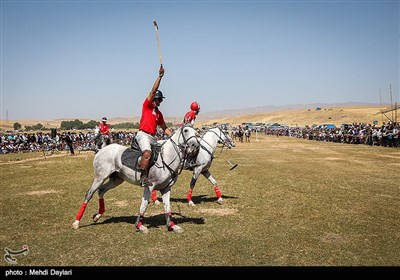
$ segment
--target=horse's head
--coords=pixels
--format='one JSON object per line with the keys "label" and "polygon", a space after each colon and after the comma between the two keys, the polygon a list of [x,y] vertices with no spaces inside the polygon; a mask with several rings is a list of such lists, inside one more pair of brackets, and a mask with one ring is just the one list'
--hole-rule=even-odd
{"label": "horse's head", "polygon": [[214,132],[218,137],[218,143],[223,145],[223,146],[228,148],[229,149],[236,146],[234,142],[227,132],[226,132],[219,127],[217,127],[213,129],[215,130]]}
{"label": "horse's head", "polygon": [[100,135],[100,129],[97,127],[96,127],[93,132],[92,139],[97,139]]}
{"label": "horse's head", "polygon": [[187,155],[194,154],[197,150],[199,146],[199,144],[198,140],[196,136],[196,130],[190,125],[184,125],[178,129],[171,137],[172,140],[181,148],[185,155]]}

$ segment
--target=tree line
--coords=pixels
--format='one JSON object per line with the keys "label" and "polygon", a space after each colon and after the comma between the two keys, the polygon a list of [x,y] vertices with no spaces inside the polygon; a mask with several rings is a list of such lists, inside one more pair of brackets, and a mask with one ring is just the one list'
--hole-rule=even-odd
{"label": "tree line", "polygon": [[[64,130],[76,130],[91,129],[95,128],[98,124],[100,122],[93,120],[91,120],[86,123],[83,122],[78,119],[73,120],[75,121],[62,121],[59,128],[57,129]],[[119,123],[111,125],[110,124],[110,128],[119,129],[137,129],[139,128],[139,124],[137,121],[136,123],[132,122],[122,122],[124,123]],[[47,128],[43,125],[39,123],[38,124],[30,126],[25,126],[25,131],[34,131],[49,130],[52,128]],[[20,130],[22,127],[21,123],[15,122],[13,126],[14,130]],[[173,126],[173,124],[171,123],[167,123],[165,124],[169,127]]]}

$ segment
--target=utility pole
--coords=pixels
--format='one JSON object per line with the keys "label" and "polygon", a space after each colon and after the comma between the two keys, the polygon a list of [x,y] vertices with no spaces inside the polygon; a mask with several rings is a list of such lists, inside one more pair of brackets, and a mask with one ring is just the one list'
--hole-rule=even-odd
{"label": "utility pole", "polygon": [[394,120],[394,116],[393,113],[394,115],[394,110],[392,96],[392,88],[390,83],[390,97],[391,103],[392,117],[392,121]]}
{"label": "utility pole", "polygon": [[381,119],[382,125],[383,123],[383,115],[382,110],[383,112],[382,107],[382,100],[381,93],[381,89],[379,89],[380,101]]}

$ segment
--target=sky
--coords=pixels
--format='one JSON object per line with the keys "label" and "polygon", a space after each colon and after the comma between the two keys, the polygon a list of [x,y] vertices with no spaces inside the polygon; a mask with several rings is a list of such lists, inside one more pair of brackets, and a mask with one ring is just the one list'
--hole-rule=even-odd
{"label": "sky", "polygon": [[40,1],[1,0],[1,119],[17,120],[28,119],[50,120],[64,118],[93,119],[140,116],[143,101],[148,95],[158,75],[160,60],[153,20],[157,20],[161,55],[165,73],[159,88],[166,97],[160,108],[165,117],[184,116],[193,100],[201,104],[201,113],[272,105],[279,106],[290,104],[360,102],[375,103],[390,103],[390,84],[392,89],[392,102],[399,102],[399,19],[400,9],[399,1],[338,1],[142,1],[73,1],[44,0]]}

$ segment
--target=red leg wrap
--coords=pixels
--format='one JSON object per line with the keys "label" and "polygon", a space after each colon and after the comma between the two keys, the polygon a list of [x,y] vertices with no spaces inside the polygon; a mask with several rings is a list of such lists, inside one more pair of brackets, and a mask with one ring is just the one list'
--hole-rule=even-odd
{"label": "red leg wrap", "polygon": [[85,201],[81,206],[76,216],[76,220],[80,221],[84,213],[85,209],[87,205],[87,204]]}
{"label": "red leg wrap", "polygon": [[151,198],[153,202],[157,201],[157,194],[156,190],[153,190],[151,194]]}
{"label": "red leg wrap", "polygon": [[187,200],[190,201],[192,200],[192,195],[193,189],[191,188],[189,188],[187,195]]}
{"label": "red leg wrap", "polygon": [[172,214],[173,213],[169,212],[165,214],[168,216],[169,222],[168,230],[171,231],[173,230],[173,226],[175,225],[172,219]]}
{"label": "red leg wrap", "polygon": [[138,230],[143,224],[144,217],[144,213],[139,215],[137,223],[135,225]]}
{"label": "red leg wrap", "polygon": [[214,190],[218,199],[221,198],[222,195],[221,194],[220,190],[218,186],[216,186],[215,185]]}
{"label": "red leg wrap", "polygon": [[99,213],[100,215],[104,214],[105,210],[105,207],[104,198],[100,198],[99,201]]}

